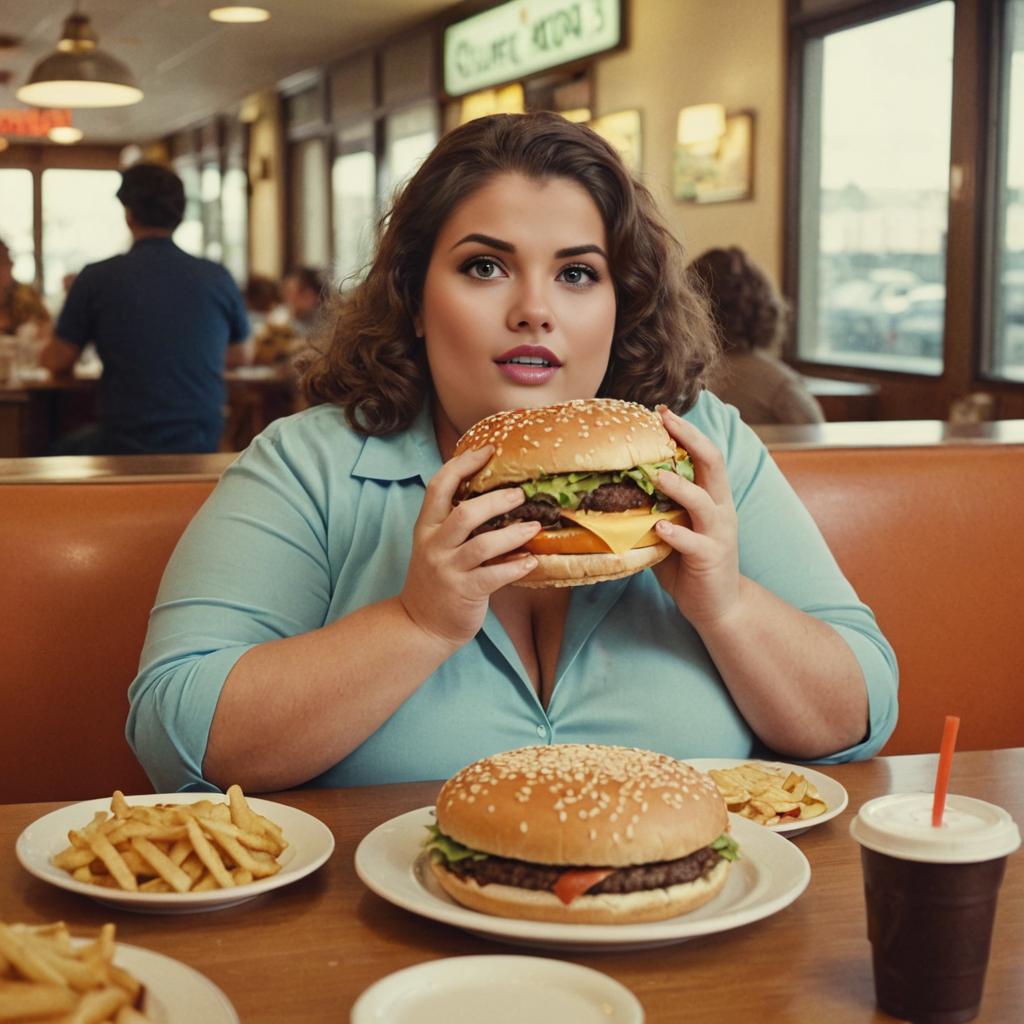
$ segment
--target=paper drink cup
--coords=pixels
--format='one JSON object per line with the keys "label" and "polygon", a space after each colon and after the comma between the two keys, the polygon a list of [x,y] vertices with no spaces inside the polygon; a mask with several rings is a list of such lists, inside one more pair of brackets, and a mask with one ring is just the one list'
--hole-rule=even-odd
{"label": "paper drink cup", "polygon": [[868,930],[872,951],[877,1006],[890,1015],[919,1024],[956,1024],[974,1019],[979,1013],[998,895],[1008,855],[1021,845],[1019,830],[1006,811],[990,803],[958,795],[947,796],[942,826],[932,827],[932,793],[886,795],[863,804],[850,826],[851,835],[861,846]]}

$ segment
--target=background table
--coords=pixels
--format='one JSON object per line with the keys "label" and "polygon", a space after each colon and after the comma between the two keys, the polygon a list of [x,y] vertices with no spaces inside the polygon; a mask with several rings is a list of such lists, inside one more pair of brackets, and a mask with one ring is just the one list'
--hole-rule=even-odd
{"label": "background table", "polygon": [[[219,985],[234,1003],[244,1024],[344,1022],[353,1001],[367,986],[392,971],[433,958],[475,953],[531,953],[530,949],[494,943],[399,910],[367,891],[353,872],[353,854],[358,841],[375,826],[396,815],[432,802],[438,784],[421,783],[346,790],[296,790],[271,797],[312,812],[330,826],[338,842],[334,856],[319,872],[295,884],[228,910],[181,916],[142,915],[116,911],[43,883],[23,872],[12,854],[19,831],[56,804],[0,806],[0,920],[38,922],[63,919],[77,929],[94,929],[107,919],[117,922],[119,939],[167,954],[197,968]],[[550,954],[604,971],[632,989],[644,1005],[650,1024],[671,1021],[746,1024],[751,1021],[840,1024],[891,1020],[874,1009],[858,847],[847,835],[851,815],[867,799],[890,791],[931,789],[936,758],[912,755],[824,768],[850,791],[850,806],[842,815],[795,838],[813,867],[810,886],[793,905],[765,920],[739,929],[662,948],[610,953]],[[1024,998],[1024,855],[1010,857],[1001,898],[981,1021],[1020,1021]],[[957,754],[950,791],[998,802],[1024,823],[1024,749]]]}

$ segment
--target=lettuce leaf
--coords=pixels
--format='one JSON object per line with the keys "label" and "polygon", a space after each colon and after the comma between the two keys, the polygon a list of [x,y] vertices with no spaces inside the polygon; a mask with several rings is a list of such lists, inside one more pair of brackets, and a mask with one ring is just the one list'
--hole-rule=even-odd
{"label": "lettuce leaf", "polygon": [[732,862],[740,858],[738,845],[732,837],[726,833],[722,833],[711,845],[711,848],[717,851],[722,858]]}
{"label": "lettuce leaf", "polygon": [[431,834],[422,844],[424,849],[428,850],[435,859],[441,859],[449,863],[456,863],[465,859],[482,860],[489,856],[462,845],[443,833],[436,824],[427,826],[427,831]]}
{"label": "lettuce leaf", "polygon": [[656,489],[655,482],[659,471],[674,472],[691,481],[695,478],[692,463],[688,455],[684,460],[668,460],[655,464],[644,464],[624,471],[561,474],[542,477],[520,484],[528,501],[537,498],[551,501],[562,508],[572,510],[578,509],[584,497],[603,484],[631,481],[652,497],[652,504],[667,499]]}

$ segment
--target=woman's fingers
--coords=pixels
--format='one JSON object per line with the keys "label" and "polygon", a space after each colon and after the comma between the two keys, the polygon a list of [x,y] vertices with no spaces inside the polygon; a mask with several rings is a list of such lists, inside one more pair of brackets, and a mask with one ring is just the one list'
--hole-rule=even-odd
{"label": "woman's fingers", "polygon": [[461,502],[451,510],[447,519],[441,526],[440,535],[452,546],[460,545],[466,541],[475,529],[491,519],[507,514],[526,500],[521,488],[513,487],[493,491]]}
{"label": "woman's fingers", "polygon": [[456,566],[464,571],[478,567],[484,563],[515,551],[535,536],[541,529],[540,523],[532,521],[512,524],[502,528],[481,533],[462,544],[457,550]]}
{"label": "woman's fingers", "polygon": [[707,533],[713,529],[720,511],[711,495],[700,486],[672,472],[662,471],[658,475],[657,485],[659,490],[687,511],[690,517],[693,529],[699,533]]}
{"label": "woman's fingers", "polygon": [[481,591],[489,595],[506,586],[516,582],[530,573],[537,566],[537,559],[531,555],[526,555],[490,565],[482,566],[474,571],[472,575]]}
{"label": "woman's fingers", "polygon": [[443,465],[427,484],[419,522],[428,525],[439,525],[447,519],[451,511],[456,490],[463,480],[472,476],[486,465],[493,453],[493,446],[488,445],[480,449],[470,449],[453,458]]}
{"label": "woman's fingers", "polygon": [[699,429],[665,407],[660,407],[663,422],[670,435],[688,452],[694,465],[696,482],[707,491],[717,504],[731,503],[732,497],[724,460],[720,451]]}

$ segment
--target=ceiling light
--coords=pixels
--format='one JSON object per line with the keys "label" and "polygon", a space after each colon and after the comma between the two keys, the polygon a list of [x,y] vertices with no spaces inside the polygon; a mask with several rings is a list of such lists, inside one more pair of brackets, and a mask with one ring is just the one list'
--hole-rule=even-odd
{"label": "ceiling light", "polygon": [[6,137],[0,136],[0,152],[2,152],[9,147],[9,142]]}
{"label": "ceiling light", "polygon": [[255,23],[267,21],[270,17],[270,13],[266,8],[251,6],[226,6],[212,9],[208,12],[210,19],[218,22],[239,24],[244,23]]}
{"label": "ceiling light", "polygon": [[54,142],[63,145],[69,145],[79,142],[82,138],[84,133],[80,128],[69,126],[55,126],[48,131],[48,138]]}
{"label": "ceiling light", "polygon": [[97,37],[90,24],[88,17],[75,12],[66,19],[57,50],[37,63],[26,82],[16,93],[18,99],[31,105],[45,107],[113,107],[133,104],[143,99],[143,92],[136,86],[132,73],[124,64],[97,48]]}

